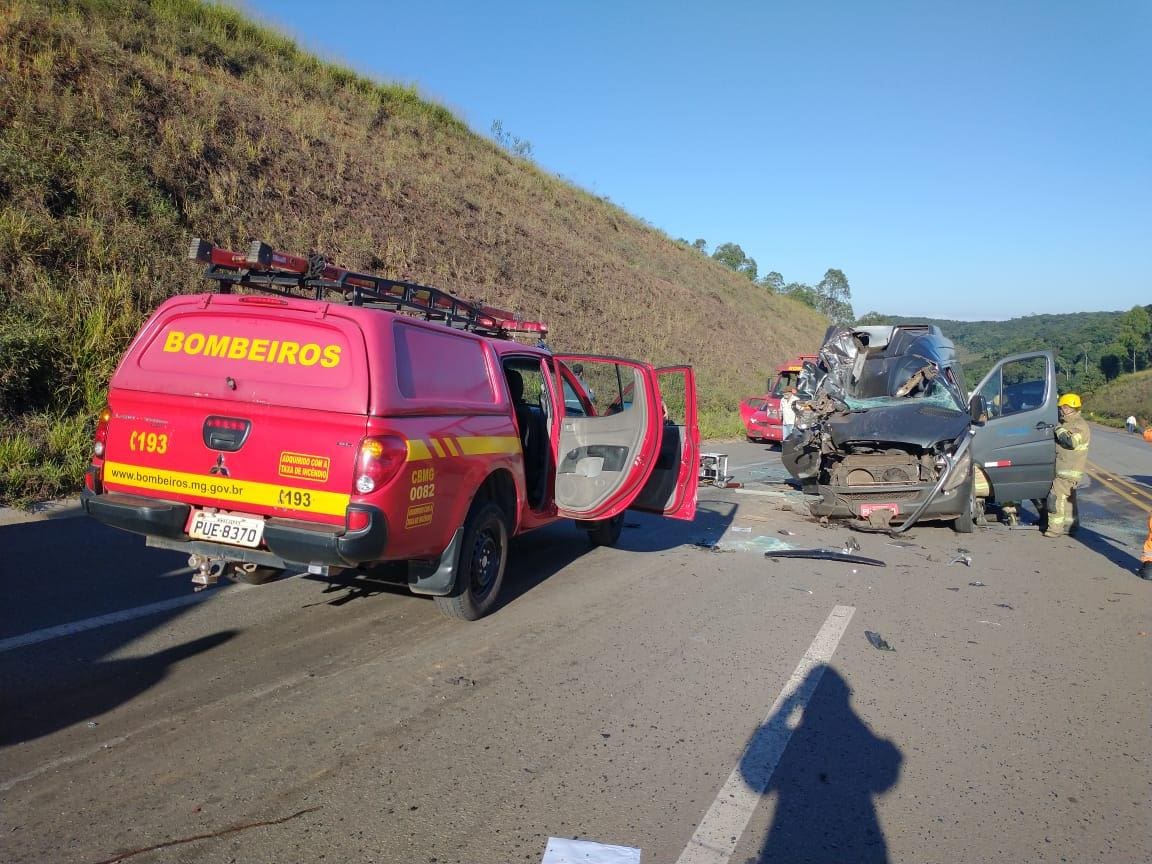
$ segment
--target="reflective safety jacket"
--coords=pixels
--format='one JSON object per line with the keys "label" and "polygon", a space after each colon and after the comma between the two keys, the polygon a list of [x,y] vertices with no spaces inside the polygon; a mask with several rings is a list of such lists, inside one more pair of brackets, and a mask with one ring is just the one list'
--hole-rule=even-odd
{"label": "reflective safety jacket", "polygon": [[1056,442],[1059,446],[1056,452],[1056,476],[1079,480],[1083,475],[1087,460],[1087,453],[1090,441],[1090,426],[1079,412],[1071,412],[1062,418],[1055,431]]}

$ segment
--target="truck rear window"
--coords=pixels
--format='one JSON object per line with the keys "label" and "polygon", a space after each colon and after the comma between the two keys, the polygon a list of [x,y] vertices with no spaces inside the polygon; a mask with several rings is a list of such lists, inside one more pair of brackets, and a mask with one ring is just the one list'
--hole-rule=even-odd
{"label": "truck rear window", "polygon": [[113,386],[186,396],[215,396],[284,406],[364,413],[367,402],[367,377],[362,336],[352,322],[344,320],[246,309],[236,306],[169,315],[135,345],[118,371]]}

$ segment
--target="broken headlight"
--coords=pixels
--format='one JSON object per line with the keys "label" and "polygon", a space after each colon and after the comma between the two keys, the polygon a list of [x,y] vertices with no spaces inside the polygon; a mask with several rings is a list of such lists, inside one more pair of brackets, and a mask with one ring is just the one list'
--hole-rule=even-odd
{"label": "broken headlight", "polygon": [[[951,492],[961,486],[968,476],[972,468],[972,462],[970,450],[966,447],[959,459],[954,461],[951,473],[942,488],[944,492]],[[951,461],[953,457],[945,457]]]}

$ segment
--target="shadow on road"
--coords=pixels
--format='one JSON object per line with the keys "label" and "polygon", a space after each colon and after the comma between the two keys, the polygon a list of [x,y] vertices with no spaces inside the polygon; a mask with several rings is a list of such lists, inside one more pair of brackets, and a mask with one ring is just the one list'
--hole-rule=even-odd
{"label": "shadow on road", "polygon": [[1081,524],[1075,530],[1072,536],[1079,543],[1127,572],[1133,572],[1141,566],[1139,551],[1132,553],[1125,550],[1121,542],[1110,536],[1100,533]]}
{"label": "shadow on road", "polygon": [[[585,531],[574,526],[571,522],[563,521],[515,539],[511,545],[510,554],[500,606],[508,605],[538,586],[574,562],[585,557],[610,552],[591,547]],[[697,510],[695,518],[690,522],[630,511],[626,512],[624,528],[616,548],[623,551],[649,553],[672,549],[710,537],[714,539],[723,534],[734,518],[736,507],[728,502],[713,501]]]}
{"label": "shadow on road", "polygon": [[[495,611],[512,603],[577,561],[599,553],[589,542],[586,532],[567,519],[514,538],[510,541],[504,583]],[[735,504],[716,500],[705,502],[691,522],[667,519],[646,513],[626,512],[623,532],[616,548],[621,550],[642,553],[656,552],[721,536],[731,524],[736,510]],[[308,579],[326,584],[322,598],[310,604],[338,606],[384,594],[411,596],[407,589],[407,572],[404,565],[388,564],[361,571],[348,571],[328,577],[309,576]]]}
{"label": "shadow on road", "polygon": [[758,731],[741,762],[741,774],[752,789],[764,789],[763,749],[754,742],[775,740],[785,734],[792,716],[799,707],[799,696],[817,686],[777,766],[767,782],[766,792],[776,797],[775,815],[758,857],[747,859],[747,863],[830,864],[849,861],[876,864],[889,861],[886,843],[876,813],[874,798],[893,788],[899,777],[903,756],[891,741],[878,737],[854,711],[850,703],[851,689],[843,677],[830,666],[817,666],[795,693]]}
{"label": "shadow on road", "polygon": [[35,739],[101,715],[135,698],[165,678],[174,664],[217,647],[233,638],[238,631],[226,630],[138,658],[104,660],[60,670],[53,676],[9,676],[0,699],[0,747]]}

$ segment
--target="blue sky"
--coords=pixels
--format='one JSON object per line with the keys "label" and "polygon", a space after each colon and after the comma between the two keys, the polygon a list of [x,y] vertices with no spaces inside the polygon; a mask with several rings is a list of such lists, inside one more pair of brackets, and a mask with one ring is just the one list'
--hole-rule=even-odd
{"label": "blue sky", "polygon": [[310,0],[239,0],[240,7],[293,38],[304,48],[382,81],[410,84],[485,136],[498,119],[507,133],[529,142],[539,166],[614,202],[675,238],[738,243],[764,273],[778,270],[789,281],[816,283],[827,268],[840,268],[850,280],[854,310],[974,320],[1002,319],[1031,314],[1126,309],[1152,302],[1152,8],[1148,0],[1016,0],[761,2],[491,0],[487,2]]}

